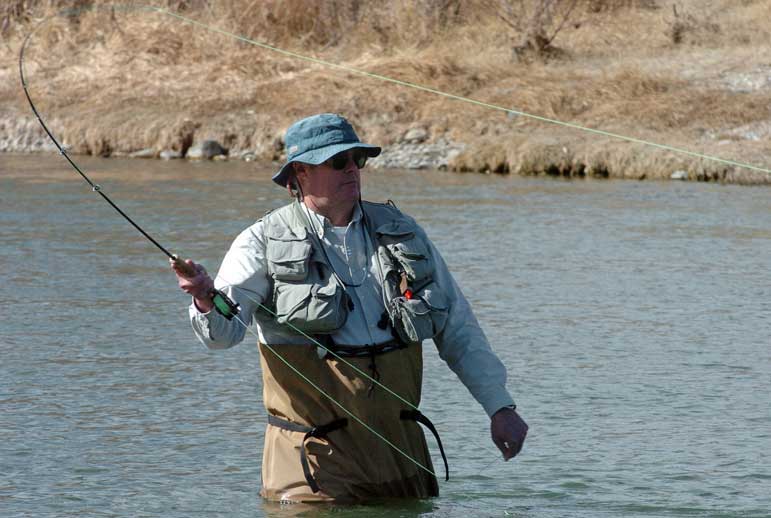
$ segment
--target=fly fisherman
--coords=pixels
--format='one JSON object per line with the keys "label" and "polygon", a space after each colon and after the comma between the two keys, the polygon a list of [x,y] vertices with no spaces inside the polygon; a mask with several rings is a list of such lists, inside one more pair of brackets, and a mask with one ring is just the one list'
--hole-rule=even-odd
{"label": "fly fisherman", "polygon": [[[349,501],[380,497],[427,497],[439,494],[421,424],[437,434],[429,420],[418,411],[422,380],[422,340],[433,339],[440,354],[491,418],[492,439],[507,461],[521,451],[528,427],[518,414],[506,387],[506,370],[493,352],[470,307],[439,253],[419,225],[392,205],[360,201],[360,172],[369,157],[378,156],[382,148],[361,142],[347,120],[335,114],[317,114],[292,124],[285,136],[287,161],[272,180],[291,192],[296,201],[266,215],[236,237],[214,282],[200,265],[188,260],[188,277],[178,264],[172,263],[181,288],[193,297],[189,315],[196,335],[210,349],[230,348],[243,340],[247,325],[256,319],[263,379],[264,402],[269,415],[262,467],[262,496],[273,501]],[[216,293],[227,296],[240,306],[240,314],[234,318],[216,304]],[[291,365],[327,394],[323,395],[287,365]]]}

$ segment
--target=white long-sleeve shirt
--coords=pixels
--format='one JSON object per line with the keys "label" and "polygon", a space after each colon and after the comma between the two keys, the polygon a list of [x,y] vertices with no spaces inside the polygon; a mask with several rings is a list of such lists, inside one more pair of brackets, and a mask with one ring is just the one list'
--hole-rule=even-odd
{"label": "white long-sleeve shirt", "polygon": [[[334,227],[329,220],[303,206],[336,272],[343,279],[354,306],[343,327],[331,335],[335,344],[356,346],[385,343],[394,340],[391,331],[377,326],[384,309],[374,248],[366,233],[360,209],[357,204],[351,222],[345,227]],[[504,406],[512,405],[513,401],[506,388],[506,369],[492,350],[469,305],[433,243],[426,239],[435,262],[434,280],[448,295],[449,313],[444,330],[433,339],[440,355],[490,416]],[[266,242],[263,223],[261,219],[242,232],[235,240],[225,257],[215,280],[215,286],[240,305],[240,318],[247,326],[255,320],[260,341],[272,345],[307,345],[311,342],[305,337],[277,324],[260,305],[271,297],[266,256]],[[189,310],[193,330],[201,342],[210,349],[229,348],[241,342],[247,330],[237,319],[228,320],[214,310],[203,314],[192,303]]]}

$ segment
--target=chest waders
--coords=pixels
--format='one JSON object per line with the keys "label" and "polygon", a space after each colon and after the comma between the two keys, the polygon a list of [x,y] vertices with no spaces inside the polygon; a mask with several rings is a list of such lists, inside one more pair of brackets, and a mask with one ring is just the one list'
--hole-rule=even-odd
{"label": "chest waders", "polygon": [[[436,477],[420,467],[347,415],[337,404],[309,386],[267,348],[260,344],[260,357],[263,376],[263,398],[269,417],[263,453],[261,495],[268,500],[303,502],[343,502],[385,497],[423,498],[439,495]],[[330,317],[320,301],[325,301],[344,313],[346,304],[336,301],[333,273],[326,271],[323,258],[293,209],[288,206],[266,216],[268,268],[274,281],[273,302],[279,314],[295,325],[299,322],[337,353],[361,371],[369,373],[416,408],[420,402],[422,379],[422,347],[419,340],[408,343],[396,336],[392,342],[366,347],[335,346],[326,334],[341,326],[344,319]],[[329,354],[320,359],[317,348],[312,346],[270,344],[281,349],[281,354],[313,383],[343,407],[351,412],[410,457],[432,472],[433,468],[421,423],[435,435],[447,471],[446,457],[434,426],[423,414],[393,396],[345,363]],[[390,216],[385,223],[392,224],[402,214],[389,206],[373,216],[371,209],[366,212],[378,227],[383,225],[383,214]],[[306,317],[314,314],[320,315],[320,323]],[[288,299],[293,290],[302,295]]]}
{"label": "chest waders", "polygon": [[[434,476],[417,466],[357,422],[347,418],[337,405],[316,391],[311,389],[266,348],[261,345],[260,354],[263,376],[263,397],[269,417],[264,446],[261,495],[270,500],[305,502],[354,501],[382,497],[403,497],[424,498],[438,495],[438,484]],[[424,435],[419,423],[426,418],[364,378],[350,366],[331,356],[320,359],[314,347],[286,346],[281,348],[282,355],[325,392],[419,463],[433,471],[433,467]],[[422,380],[422,346],[392,349],[378,356],[378,368],[383,384],[414,405],[419,406]],[[361,370],[368,369],[369,357],[351,357],[345,359]]]}

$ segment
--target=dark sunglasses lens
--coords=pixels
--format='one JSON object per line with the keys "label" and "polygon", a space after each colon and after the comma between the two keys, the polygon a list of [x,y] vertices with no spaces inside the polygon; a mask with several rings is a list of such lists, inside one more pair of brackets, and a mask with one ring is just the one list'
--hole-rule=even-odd
{"label": "dark sunglasses lens", "polygon": [[362,152],[354,152],[353,157],[353,159],[356,165],[359,169],[363,168],[366,164],[368,158],[366,154]]}
{"label": "dark sunglasses lens", "polygon": [[342,153],[335,156],[330,159],[330,164],[332,168],[339,171],[344,169],[348,162],[348,157],[346,153]]}

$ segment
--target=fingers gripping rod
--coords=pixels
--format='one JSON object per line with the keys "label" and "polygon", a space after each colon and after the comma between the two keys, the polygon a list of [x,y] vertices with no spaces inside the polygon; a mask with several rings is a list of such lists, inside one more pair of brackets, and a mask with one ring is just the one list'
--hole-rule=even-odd
{"label": "fingers gripping rod", "polygon": [[[220,290],[213,288],[209,293],[213,304],[216,311],[229,320],[239,313],[240,309],[238,304]],[[190,265],[176,256],[171,256],[175,269],[186,278],[191,279],[199,273]]]}

